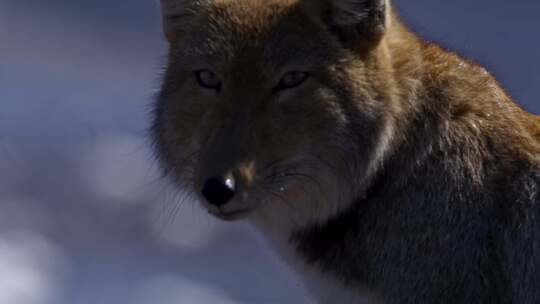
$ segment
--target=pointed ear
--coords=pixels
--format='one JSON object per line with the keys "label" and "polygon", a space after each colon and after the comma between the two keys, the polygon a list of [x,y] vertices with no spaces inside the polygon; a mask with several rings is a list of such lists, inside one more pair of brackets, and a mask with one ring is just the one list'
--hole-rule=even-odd
{"label": "pointed ear", "polygon": [[341,39],[351,43],[355,40],[368,41],[378,41],[384,35],[389,16],[387,10],[388,0],[326,0],[328,5],[328,11],[327,19],[331,29],[337,33]]}
{"label": "pointed ear", "polygon": [[201,1],[195,0],[159,0],[161,9],[162,21],[164,34],[168,41],[172,44],[177,41],[185,30],[194,15],[194,9],[199,5]]}

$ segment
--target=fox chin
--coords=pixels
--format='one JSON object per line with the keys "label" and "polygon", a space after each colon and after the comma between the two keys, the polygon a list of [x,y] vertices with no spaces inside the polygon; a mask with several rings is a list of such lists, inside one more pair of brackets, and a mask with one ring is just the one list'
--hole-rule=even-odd
{"label": "fox chin", "polygon": [[389,0],[161,0],[164,34],[170,46],[161,91],[154,105],[152,135],[156,155],[166,175],[185,191],[190,191],[210,214],[225,221],[249,219],[297,273],[317,303],[508,303],[531,304],[540,302],[540,118],[521,109],[483,67],[423,40],[407,28],[399,19]]}

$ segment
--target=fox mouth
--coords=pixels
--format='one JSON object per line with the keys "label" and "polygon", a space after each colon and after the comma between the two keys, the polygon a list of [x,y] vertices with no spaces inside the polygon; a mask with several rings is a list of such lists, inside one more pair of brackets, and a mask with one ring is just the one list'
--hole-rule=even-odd
{"label": "fox mouth", "polygon": [[218,218],[225,221],[233,221],[246,218],[253,212],[253,209],[245,209],[230,211],[226,211],[219,209],[217,210],[209,210],[209,213]]}

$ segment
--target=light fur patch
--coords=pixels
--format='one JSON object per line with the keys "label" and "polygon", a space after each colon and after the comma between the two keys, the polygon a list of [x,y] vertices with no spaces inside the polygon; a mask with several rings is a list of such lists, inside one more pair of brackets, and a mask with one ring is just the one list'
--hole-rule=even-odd
{"label": "light fur patch", "polygon": [[317,267],[306,264],[304,259],[296,253],[294,246],[289,242],[290,230],[298,224],[291,220],[291,214],[284,209],[278,210],[274,209],[271,215],[267,213],[263,214],[260,213],[252,219],[252,222],[259,232],[263,240],[286,264],[296,275],[298,279],[303,285],[313,299],[314,303],[321,304],[329,304],[333,303],[348,304],[375,304],[379,303],[374,295],[370,294],[367,290],[359,290],[349,288],[334,278],[320,271]]}

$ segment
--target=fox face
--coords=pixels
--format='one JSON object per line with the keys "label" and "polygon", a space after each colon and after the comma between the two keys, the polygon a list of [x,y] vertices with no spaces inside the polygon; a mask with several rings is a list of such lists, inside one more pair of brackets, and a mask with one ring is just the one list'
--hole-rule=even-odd
{"label": "fox face", "polygon": [[396,107],[392,94],[393,84],[388,76],[390,65],[384,55],[384,35],[386,7],[384,1],[251,1],[198,1],[162,0],[164,27],[170,50],[162,88],[155,106],[152,134],[158,157],[165,170],[181,187],[193,193],[209,212],[224,220],[234,220],[276,208],[282,208],[299,213],[313,221],[321,220],[340,211],[369,184],[370,175],[388,149],[387,144]]}

